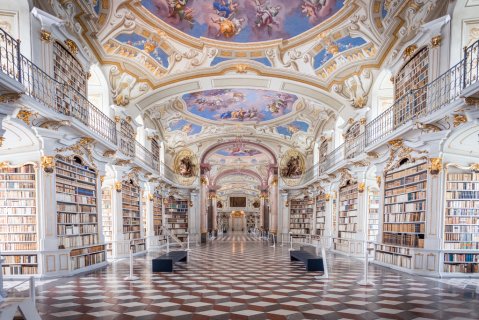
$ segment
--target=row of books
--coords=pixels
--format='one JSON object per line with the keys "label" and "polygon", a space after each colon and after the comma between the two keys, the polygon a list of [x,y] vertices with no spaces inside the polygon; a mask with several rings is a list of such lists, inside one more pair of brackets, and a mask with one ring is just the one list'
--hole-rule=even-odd
{"label": "row of books", "polygon": [[425,231],[425,224],[423,223],[407,224],[391,224],[385,223],[383,226],[383,231],[386,232],[396,232],[400,233],[403,232],[424,233]]}
{"label": "row of books", "polygon": [[60,237],[58,238],[59,242],[59,247],[62,248],[70,248],[86,246],[93,245],[97,244],[99,240],[98,235],[99,234],[90,234],[88,235],[81,235],[69,237]]}
{"label": "row of books", "polygon": [[375,254],[375,260],[384,263],[389,264],[408,269],[411,269],[412,265],[412,261],[411,257],[401,255],[397,255],[392,253],[382,252],[376,251]]}
{"label": "row of books", "polygon": [[378,244],[380,245],[376,245],[376,251],[381,251],[398,254],[405,255],[410,255],[410,249],[408,248],[393,246]]}
{"label": "row of books", "polygon": [[426,187],[426,182],[423,182],[412,185],[409,185],[404,187],[398,188],[388,189],[390,190],[385,190],[385,195],[386,197],[395,195],[399,195],[405,193],[420,191],[425,191]]}
{"label": "row of books", "polygon": [[3,166],[2,171],[0,174],[0,179],[4,179],[5,177],[13,174],[28,173],[35,173],[35,169],[33,165],[23,165],[25,166],[15,167],[4,167]]}
{"label": "row of books", "polygon": [[446,198],[447,200],[456,199],[479,199],[479,191],[448,191],[446,194]]}
{"label": "row of books", "polygon": [[11,190],[1,191],[0,189],[0,200],[2,200],[14,198],[35,198],[35,196],[36,192],[33,190],[21,191],[15,190]]}
{"label": "row of books", "polygon": [[444,245],[444,249],[447,250],[479,250],[479,242],[446,242]]}
{"label": "row of books", "polygon": [[62,160],[57,159],[55,167],[57,169],[74,173],[75,175],[79,175],[88,177],[94,179],[96,178],[96,173],[87,166],[83,166],[83,165],[71,162],[67,162]]}
{"label": "row of books", "polygon": [[445,220],[445,224],[468,224],[479,225],[479,216],[473,217],[456,217],[446,216]]}
{"label": "row of books", "polygon": [[424,235],[422,234],[398,234],[384,233],[383,236],[383,243],[404,246],[422,248],[424,247]]}
{"label": "row of books", "polygon": [[448,180],[451,181],[479,181],[479,173],[472,172],[469,172],[465,173],[448,173],[447,176]]}
{"label": "row of books", "polygon": [[422,202],[405,203],[397,204],[385,204],[384,210],[385,214],[396,213],[405,213],[412,212],[423,211],[426,209],[426,205],[424,201]]}
{"label": "row of books", "polygon": [[426,196],[426,192],[424,191],[417,191],[419,192],[414,192],[395,196],[387,197],[385,199],[385,204],[391,204],[404,202],[418,200],[425,200]]}
{"label": "row of books", "polygon": [[340,217],[339,220],[339,224],[356,224],[358,221],[358,217],[344,217],[346,218]]}
{"label": "row of books", "polygon": [[98,225],[96,224],[83,224],[81,225],[57,225],[57,230],[58,236],[73,235],[77,235],[88,234],[97,233],[98,231]]}
{"label": "row of books", "polygon": [[453,233],[445,233],[445,240],[447,241],[451,241],[470,242],[479,242],[479,234]]}
{"label": "row of books", "polygon": [[351,231],[338,231],[338,237],[341,239],[353,239],[355,238],[355,234]]}
{"label": "row of books", "polygon": [[57,216],[57,222],[60,224],[89,224],[87,223],[93,224],[97,224],[98,220],[97,215],[96,215],[89,213],[58,213]]}
{"label": "row of books", "polygon": [[1,255],[4,260],[4,265],[7,264],[34,264],[38,263],[38,259],[37,255]]}
{"label": "row of books", "polygon": [[357,210],[357,205],[356,203],[354,204],[346,205],[342,205],[340,208],[341,211],[350,211]]}
{"label": "row of books", "polygon": [[447,182],[446,186],[447,188],[447,190],[454,191],[476,190],[479,190],[479,182]]}
{"label": "row of books", "polygon": [[449,200],[447,201],[446,202],[446,207],[453,208],[472,209],[479,209],[479,200],[473,201],[474,200],[460,201],[455,201]]}
{"label": "row of books", "polygon": [[34,225],[14,225],[0,224],[0,233],[31,233],[36,232],[36,226]]}
{"label": "row of books", "polygon": [[22,243],[20,242],[16,243],[12,242],[2,242],[4,243],[0,243],[0,251],[32,251],[37,250],[37,243],[35,242],[26,242]]}
{"label": "row of books", "polygon": [[386,179],[389,180],[401,178],[409,175],[413,175],[421,172],[427,170],[427,163],[423,163],[397,172],[386,175]]}
{"label": "row of books", "polygon": [[424,222],[425,220],[425,212],[416,212],[412,213],[390,213],[386,215],[384,215],[384,222],[386,223],[391,222],[389,223],[396,222]]}
{"label": "row of books", "polygon": [[97,246],[86,247],[84,248],[74,249],[70,251],[70,256],[73,256],[84,255],[99,252],[106,250],[104,245],[95,245]]}
{"label": "row of books", "polygon": [[408,176],[401,179],[390,181],[388,181],[385,185],[385,189],[396,188],[396,187],[405,186],[412,184],[416,184],[417,183],[426,181],[427,177],[427,172],[420,173],[422,174],[412,176]]}
{"label": "row of books", "polygon": [[37,234],[35,233],[11,233],[7,234],[0,234],[0,242],[6,242],[4,243],[11,242],[36,242],[37,240]]}
{"label": "row of books", "polygon": [[356,232],[356,224],[341,224],[338,226],[338,230],[341,231]]}
{"label": "row of books", "polygon": [[25,181],[14,181],[14,182],[2,180],[0,178],[0,189],[6,190],[11,189],[15,190],[20,189],[35,189],[36,185],[35,186],[35,182]]}
{"label": "row of books", "polygon": [[468,263],[466,264],[444,264],[443,267],[444,272],[453,273],[478,273],[479,271],[479,264],[474,264]]}
{"label": "row of books", "polygon": [[479,235],[479,225],[472,225],[468,226],[460,225],[446,225],[445,228],[445,232],[462,233],[478,233]]}
{"label": "row of books", "polygon": [[309,224],[311,222],[310,219],[302,219],[294,217],[293,216],[290,220],[291,223],[305,223]]}
{"label": "row of books", "polygon": [[8,213],[8,210],[11,207],[35,207],[35,200],[31,199],[28,200],[24,199],[8,199],[4,200],[0,199],[0,206],[4,207],[4,209],[8,209],[6,210]]}
{"label": "row of books", "polygon": [[445,253],[444,256],[444,261],[447,262],[472,262],[479,263],[479,253],[474,254],[456,253]]}
{"label": "row of books", "polygon": [[4,265],[3,267],[2,265],[2,270],[3,274],[7,276],[14,275],[33,275],[38,273],[38,267],[36,266],[22,265]]}
{"label": "row of books", "polygon": [[58,193],[56,195],[57,197],[57,201],[62,202],[85,204],[95,205],[97,200],[93,197],[89,196],[85,196],[69,194],[62,193]]}
{"label": "row of books", "polygon": [[[28,203],[31,205],[24,207],[0,207],[0,215],[35,215],[36,213],[35,203],[36,202],[32,201]],[[0,224],[2,223],[0,219]]]}
{"label": "row of books", "polygon": [[16,181],[31,180],[35,180],[35,174],[0,174],[0,180],[3,180],[3,183],[10,181]]}
{"label": "row of books", "polygon": [[446,211],[446,216],[475,216],[479,217],[479,208],[447,208]]}
{"label": "row of books", "polygon": [[106,261],[106,252],[104,251],[102,252],[96,253],[89,255],[71,257],[71,267],[73,270],[82,268],[100,263]]}

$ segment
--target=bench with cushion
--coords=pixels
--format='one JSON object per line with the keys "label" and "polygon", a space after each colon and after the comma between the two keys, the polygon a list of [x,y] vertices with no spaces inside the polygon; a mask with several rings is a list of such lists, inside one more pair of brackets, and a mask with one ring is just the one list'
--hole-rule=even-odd
{"label": "bench with cushion", "polygon": [[319,256],[316,255],[313,251],[306,247],[302,247],[298,250],[290,251],[290,257],[291,261],[302,261],[305,265],[307,271],[323,271],[324,273],[323,259]]}
{"label": "bench with cushion", "polygon": [[173,270],[173,264],[180,261],[183,262],[187,262],[187,251],[171,251],[168,253],[164,254],[161,256],[152,260],[152,271],[155,272],[172,272]]}

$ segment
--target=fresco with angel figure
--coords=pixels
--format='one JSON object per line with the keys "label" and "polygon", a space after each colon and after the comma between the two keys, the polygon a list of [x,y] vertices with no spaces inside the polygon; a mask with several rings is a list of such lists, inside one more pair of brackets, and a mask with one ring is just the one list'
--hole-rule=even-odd
{"label": "fresco with angel figure", "polygon": [[216,89],[186,94],[182,97],[186,104],[187,111],[193,114],[209,120],[243,122],[249,121],[258,122],[273,120],[285,115],[293,111],[294,104],[298,100],[297,96],[290,94],[266,90],[244,89]]}
{"label": "fresco with angel figure", "polygon": [[143,0],[142,5],[156,16],[172,26],[194,37],[204,37],[222,40],[240,42],[253,42],[277,39],[287,39],[298,35],[319,24],[339,11],[343,6],[343,0],[217,0]]}

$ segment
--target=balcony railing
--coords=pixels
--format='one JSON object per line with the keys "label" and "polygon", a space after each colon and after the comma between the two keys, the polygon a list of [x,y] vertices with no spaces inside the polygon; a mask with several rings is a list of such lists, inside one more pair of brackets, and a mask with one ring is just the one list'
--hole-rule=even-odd
{"label": "balcony railing", "polygon": [[3,73],[16,80],[20,82],[21,80],[21,72],[19,72],[20,68],[20,44],[18,40],[16,40],[5,31],[0,28],[0,66]]}
{"label": "balcony railing", "polygon": [[67,84],[61,83],[51,77],[27,58],[20,54],[19,49],[20,44],[0,28],[0,63],[2,67],[2,72],[21,83],[25,88],[26,94],[50,109],[58,113],[75,118],[90,129],[112,143],[117,145],[117,135],[115,122],[93,105],[83,95]]}
{"label": "balcony railing", "polygon": [[152,152],[150,151],[142,145],[137,141],[135,141],[135,150],[136,158],[140,160],[144,163],[152,168],[157,171],[160,172],[159,161],[156,160]]}
{"label": "balcony railing", "polygon": [[466,88],[479,82],[479,40],[464,50],[464,59],[427,85],[411,91],[397,100],[394,104],[365,126],[365,131],[355,138],[350,139],[328,154],[321,165],[324,168],[319,171],[324,172],[342,160],[355,158],[366,150],[365,149],[375,145],[386,139],[403,126],[411,121],[417,120],[437,112],[458,99]]}

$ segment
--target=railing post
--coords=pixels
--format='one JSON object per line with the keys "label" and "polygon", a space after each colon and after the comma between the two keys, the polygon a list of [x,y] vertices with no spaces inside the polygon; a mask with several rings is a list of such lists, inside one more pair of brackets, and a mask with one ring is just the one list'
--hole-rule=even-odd
{"label": "railing post", "polygon": [[35,305],[36,297],[35,278],[32,275],[29,279],[29,290],[30,298],[33,304],[34,305]]}
{"label": "railing post", "polygon": [[22,81],[22,74],[21,57],[21,53],[20,46],[21,42],[18,38],[17,43],[17,64],[18,76],[18,80],[20,83],[24,83]]}
{"label": "railing post", "polygon": [[468,49],[466,45],[463,50],[464,54],[463,73],[463,85],[461,89],[464,89],[466,87],[467,79],[467,56]]}

